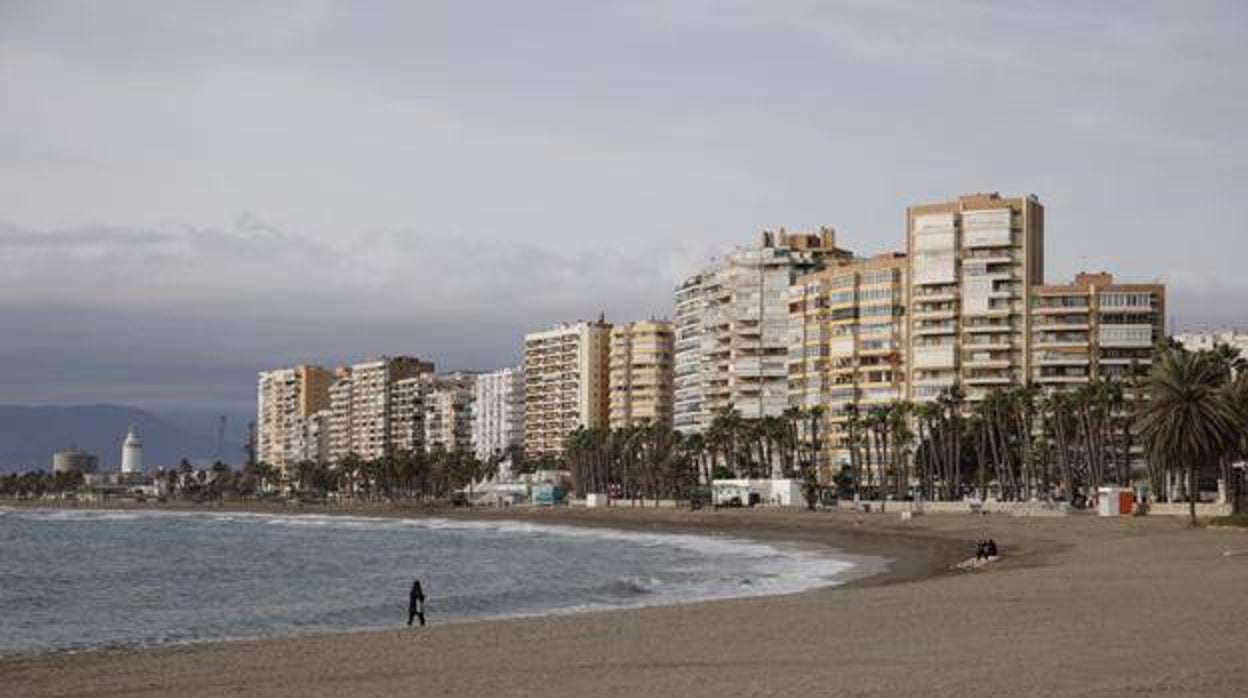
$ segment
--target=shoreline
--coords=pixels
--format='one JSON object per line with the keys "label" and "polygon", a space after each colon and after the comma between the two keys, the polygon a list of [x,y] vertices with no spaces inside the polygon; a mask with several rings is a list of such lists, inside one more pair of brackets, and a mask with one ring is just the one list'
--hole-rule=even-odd
{"label": "shoreline", "polygon": [[[699,597],[612,607],[588,608],[568,607],[476,617],[443,620],[435,625],[500,622],[538,618],[619,612],[799,594],[848,586],[909,581],[941,571],[933,567],[904,565],[901,572],[893,570],[900,560],[879,554],[880,547],[887,547],[890,554],[898,554],[899,539],[890,544],[863,545],[861,550],[851,553],[833,541],[746,526],[728,533],[712,521],[657,521],[651,513],[611,521],[611,512],[583,510],[588,516],[566,508],[469,509],[446,507],[396,507],[392,505],[305,506],[292,511],[289,507],[234,503],[221,506],[120,503],[113,505],[94,504],[61,506],[27,503],[17,505],[0,500],[0,509],[52,512],[185,514],[210,516],[235,514],[280,517],[335,517],[377,520],[418,520],[499,524],[528,524],[552,528],[591,529],[628,533],[699,537],[765,545],[783,553],[813,554],[849,564],[849,568],[838,572],[824,583],[803,589],[770,591]],[[151,644],[123,644],[0,655],[0,665],[6,661],[103,654],[122,655],[221,643],[276,641],[312,637],[328,637],[390,631],[394,628],[356,627],[288,635],[263,635],[210,638]],[[914,557],[911,550],[901,554],[904,561]],[[906,540],[902,548],[913,547]]]}
{"label": "shoreline", "polygon": [[[1233,641],[1248,616],[1240,599],[1247,561],[1248,538],[1212,533],[1167,520],[930,515],[903,522],[896,515],[778,510],[689,511],[656,509],[493,511],[332,507],[340,514],[511,520],[644,531],[721,535],[779,543],[824,546],[896,560],[886,573],[798,593],[585,613],[451,623],[418,631],[382,630],[0,660],[0,681],[22,695],[235,695],[285,696],[426,694],[582,696],[680,693],[688,696],[821,694],[959,696],[1010,692],[1025,695],[1125,695],[1161,690],[1169,695],[1240,695],[1248,691],[1248,675]],[[1001,561],[978,571],[952,571],[948,566],[973,554],[973,540],[986,533],[997,539],[1005,555]],[[328,508],[262,508],[259,513],[326,514]],[[215,513],[228,508],[190,507]]]}
{"label": "shoreline", "polygon": [[[606,508],[536,507],[478,508],[362,502],[343,505],[293,505],[259,502],[229,502],[221,504],[116,502],[110,503],[69,504],[0,499],[0,507],[55,510],[180,512],[185,513],[238,513],[292,516],[304,515],[478,521],[510,521],[640,532],[731,537],[777,545],[808,547],[870,562],[883,558],[887,564],[858,575],[836,587],[865,586],[916,581],[952,572],[952,566],[973,554],[973,539],[969,541],[937,535],[920,535],[913,527],[899,526],[888,529],[862,525],[870,515],[847,512],[808,512],[790,508],[725,509],[717,511],[676,508]],[[1034,551],[1028,549],[1011,558],[1011,564],[1033,563]],[[794,517],[810,516],[815,526],[802,526]]]}

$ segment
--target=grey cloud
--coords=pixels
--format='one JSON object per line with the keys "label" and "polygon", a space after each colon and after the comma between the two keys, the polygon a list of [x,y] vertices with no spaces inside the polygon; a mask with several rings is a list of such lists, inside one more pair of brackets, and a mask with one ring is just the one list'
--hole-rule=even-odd
{"label": "grey cloud", "polygon": [[618,320],[666,314],[672,283],[644,258],[594,253],[563,253],[525,244],[463,240],[396,231],[372,233],[331,248],[245,217],[236,230],[212,230],[183,226],[161,231],[128,231],[110,227],[39,232],[6,225],[0,232],[0,249],[16,250],[10,270],[0,275],[0,327],[0,364],[9,368],[0,379],[0,402],[118,402],[147,407],[173,408],[216,406],[237,411],[253,397],[255,371],[302,361],[344,363],[384,353],[408,353],[430,358],[447,369],[485,369],[516,363],[523,333],[561,321],[592,317],[601,311]]}

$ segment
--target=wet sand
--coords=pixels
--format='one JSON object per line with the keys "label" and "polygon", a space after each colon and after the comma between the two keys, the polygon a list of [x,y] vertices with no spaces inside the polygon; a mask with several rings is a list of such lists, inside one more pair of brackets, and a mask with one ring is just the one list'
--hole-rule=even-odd
{"label": "wet sand", "polygon": [[[547,522],[728,535],[833,547],[849,553],[893,558],[889,571],[838,587],[791,595],[568,616],[451,624],[426,628],[185,646],[134,652],[104,652],[0,661],[0,694],[17,696],[124,695],[240,696],[538,695],[542,696],[907,695],[939,696],[1018,695],[1151,695],[1248,696],[1248,664],[1242,658],[1248,626],[1248,532],[1192,529],[1179,519],[1012,518],[1005,516],[928,515],[904,523],[895,515],[781,511],[566,510],[525,512],[514,508],[500,517]],[[973,553],[973,540],[991,534],[1002,546],[1004,559],[980,571],[951,571],[949,567]],[[354,510],[358,513],[404,515],[403,511]]]}

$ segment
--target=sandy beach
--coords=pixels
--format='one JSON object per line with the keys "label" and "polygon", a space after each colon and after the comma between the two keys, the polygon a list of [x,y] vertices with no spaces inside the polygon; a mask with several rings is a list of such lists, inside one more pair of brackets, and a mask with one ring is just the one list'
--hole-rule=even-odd
{"label": "sandy beach", "polygon": [[[888,572],[832,588],[792,595],[591,614],[443,625],[428,628],[172,647],[138,652],[108,652],[0,660],[0,694],[18,696],[380,696],[403,695],[504,696],[944,695],[1142,695],[1238,696],[1248,694],[1248,665],[1242,658],[1248,612],[1248,532],[1189,528],[1181,519],[1014,518],[928,515],[904,523],[896,515],[779,511],[508,511],[504,516],[545,522],[702,533],[831,546],[848,553],[883,556],[895,560]],[[1005,558],[982,571],[950,571],[952,565],[973,553],[973,540],[990,534],[1002,545]]]}

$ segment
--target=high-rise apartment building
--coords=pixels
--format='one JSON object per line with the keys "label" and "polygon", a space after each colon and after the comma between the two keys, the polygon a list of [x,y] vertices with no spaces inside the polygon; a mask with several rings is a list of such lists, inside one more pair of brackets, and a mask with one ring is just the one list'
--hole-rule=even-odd
{"label": "high-rise apartment building", "polygon": [[852,254],[835,246],[835,232],[825,227],[817,234],[796,234],[764,232],[759,245],[739,248],[690,279],[677,290],[677,341],[675,359],[678,376],[674,423],[684,432],[705,430],[716,414],[732,406],[744,419],[781,415],[788,405],[787,364],[789,340],[788,289],[797,276],[833,263],[852,260]]}
{"label": "high-rise apartment building", "polygon": [[337,462],[351,452],[351,428],[352,380],[349,367],[339,367],[334,370],[334,379],[329,388],[329,399],[328,448],[327,461]]}
{"label": "high-rise apartment building", "polygon": [[312,421],[315,414],[329,408],[329,386],[332,373],[323,367],[312,365],[300,365],[295,367],[262,372],[258,376],[257,403],[257,459],[285,472],[302,459],[317,460],[315,448],[309,449],[309,429],[315,430],[317,425]]}
{"label": "high-rise apartment building", "polygon": [[607,375],[610,325],[601,319],[596,322],[580,322],[526,335],[524,349],[524,378],[525,384],[524,445],[526,457],[535,458],[562,453],[565,438],[578,427],[604,427],[608,424]]}
{"label": "high-rise apartment building", "polygon": [[1031,382],[1048,391],[1086,383],[1097,378],[1113,378],[1123,380],[1145,375],[1151,366],[1153,349],[1164,338],[1165,294],[1162,284],[1117,284],[1111,274],[1080,273],[1071,284],[1037,286],[1031,299]]}
{"label": "high-rise apartment building", "polygon": [[702,347],[704,332],[704,316],[706,305],[701,274],[696,274],[683,282],[675,291],[674,350],[673,405],[673,427],[683,433],[697,432],[703,422],[704,381],[704,365]]}
{"label": "high-rise apartment building", "polygon": [[484,461],[492,457],[505,455],[509,448],[522,446],[524,431],[524,373],[522,367],[504,369],[479,375],[474,386],[473,417],[473,447],[477,458]]}
{"label": "high-rise apartment building", "polygon": [[350,454],[366,460],[379,458],[407,446],[396,436],[402,431],[399,425],[409,412],[396,410],[396,404],[401,399],[410,400],[414,384],[402,382],[434,371],[434,364],[412,357],[383,357],[374,361],[359,363],[339,369],[339,378],[330,386],[330,460],[338,461]]}
{"label": "high-rise apartment building", "polygon": [[793,407],[823,409],[822,438],[825,448],[820,465],[839,465],[849,462],[847,421],[853,409],[865,416],[872,409],[906,399],[906,299],[908,262],[904,254],[893,253],[833,266],[799,277],[791,290],[790,309],[792,340],[789,359],[789,401]]}
{"label": "high-rise apartment building", "polygon": [[1005,198],[996,193],[967,195],[952,201],[912,206],[907,210],[907,238],[909,299],[908,334],[910,345],[906,360],[910,398],[918,402],[931,400],[957,383],[970,401],[980,399],[993,388],[1022,384],[1031,371],[1029,362],[1031,333],[1028,303],[1033,287],[1043,285],[1043,257],[1044,209],[1034,196]]}
{"label": "high-rise apartment building", "polygon": [[472,409],[474,394],[475,374],[453,373],[432,377],[423,413],[424,447],[426,451],[472,452]]}
{"label": "high-rise apartment building", "polygon": [[389,427],[390,449],[394,452],[420,452],[425,450],[425,414],[428,396],[431,389],[431,374],[423,373],[419,375],[394,381],[390,392]]}
{"label": "high-rise apartment building", "polygon": [[613,326],[610,333],[609,368],[609,424],[613,429],[646,424],[672,427],[674,339],[672,322],[651,320]]}

